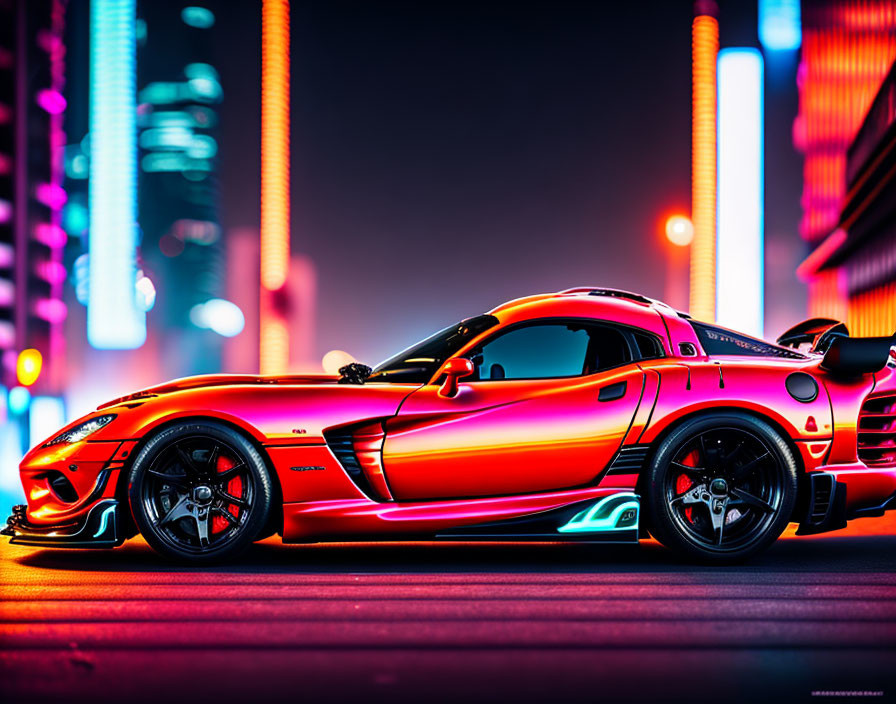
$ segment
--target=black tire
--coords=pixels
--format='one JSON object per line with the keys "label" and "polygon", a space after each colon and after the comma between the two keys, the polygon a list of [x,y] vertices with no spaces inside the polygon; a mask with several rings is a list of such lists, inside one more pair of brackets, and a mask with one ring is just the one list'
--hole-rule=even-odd
{"label": "black tire", "polygon": [[139,531],[154,550],[171,559],[196,564],[215,563],[233,559],[258,538],[268,523],[275,492],[265,464],[258,450],[242,435],[228,426],[211,421],[185,423],[170,427],[152,437],[142,448],[132,464],[128,478],[128,493],[131,510]]}
{"label": "black tire", "polygon": [[646,516],[651,534],[661,543],[686,558],[706,563],[725,564],[747,560],[769,547],[782,533],[791,517],[797,497],[798,467],[792,451],[776,430],[766,422],[747,414],[731,411],[716,415],[696,417],[686,421],[667,436],[658,447],[645,477]]}

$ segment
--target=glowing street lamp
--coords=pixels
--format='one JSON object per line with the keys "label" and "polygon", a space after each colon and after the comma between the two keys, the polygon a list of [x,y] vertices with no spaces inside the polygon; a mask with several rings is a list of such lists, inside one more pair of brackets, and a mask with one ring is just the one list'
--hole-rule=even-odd
{"label": "glowing street lamp", "polygon": [[694,236],[694,226],[690,219],[685,216],[679,215],[673,215],[666,220],[665,231],[668,241],[677,246],[682,247],[687,247],[692,243]]}
{"label": "glowing street lamp", "polygon": [[689,279],[689,262],[691,251],[691,246],[694,241],[694,225],[689,217],[679,214],[674,214],[665,219],[662,229],[666,241],[671,245],[664,248],[663,253],[666,265],[664,299],[672,307],[681,310],[687,310],[689,302],[689,293],[688,289]]}

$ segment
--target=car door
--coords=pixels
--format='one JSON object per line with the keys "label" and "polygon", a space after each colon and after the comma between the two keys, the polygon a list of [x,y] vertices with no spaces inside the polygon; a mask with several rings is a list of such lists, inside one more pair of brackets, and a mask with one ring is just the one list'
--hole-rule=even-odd
{"label": "car door", "polygon": [[475,376],[461,380],[453,397],[442,396],[438,382],[423,386],[409,396],[396,416],[387,422],[383,455],[384,469],[393,495],[397,501],[505,495],[551,491],[585,485],[594,480],[618,450],[637,410],[642,392],[644,374],[635,363],[637,352],[628,335],[618,328],[586,322],[550,319],[500,330],[465,356],[475,361]]}

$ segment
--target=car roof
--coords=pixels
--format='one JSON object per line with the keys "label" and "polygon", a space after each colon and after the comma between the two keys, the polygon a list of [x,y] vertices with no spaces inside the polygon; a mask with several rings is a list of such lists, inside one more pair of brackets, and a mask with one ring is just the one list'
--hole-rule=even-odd
{"label": "car roof", "polygon": [[642,328],[666,337],[668,333],[663,318],[667,316],[686,317],[662,302],[634,293],[617,289],[594,287],[577,287],[557,292],[535,295],[516,299],[500,305],[489,312],[505,324],[540,318],[562,317],[599,319]]}

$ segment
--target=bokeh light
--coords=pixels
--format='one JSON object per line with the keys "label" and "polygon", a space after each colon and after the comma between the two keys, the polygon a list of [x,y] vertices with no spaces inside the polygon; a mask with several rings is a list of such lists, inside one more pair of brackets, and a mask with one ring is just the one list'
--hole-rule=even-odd
{"label": "bokeh light", "polygon": [[344,366],[359,361],[350,354],[342,350],[337,350],[328,351],[322,358],[322,366],[325,373],[333,375],[337,374],[339,369]]}
{"label": "bokeh light", "polygon": [[19,353],[16,365],[16,376],[19,383],[23,386],[30,386],[34,384],[40,376],[43,364],[43,358],[41,353],[36,349],[30,348],[24,350]]}
{"label": "bokeh light", "polygon": [[668,240],[673,244],[682,247],[687,247],[692,243],[694,235],[694,229],[693,224],[688,217],[681,215],[673,215],[666,220],[665,227],[665,233]]}
{"label": "bokeh light", "polygon": [[17,386],[10,389],[8,396],[8,410],[11,415],[21,415],[27,411],[30,404],[31,395],[28,389],[23,386]]}
{"label": "bokeh light", "polygon": [[223,299],[211,299],[205,303],[194,306],[190,312],[190,321],[198,327],[211,330],[225,337],[233,337],[239,334],[245,327],[245,316],[238,306],[231,302]]}

